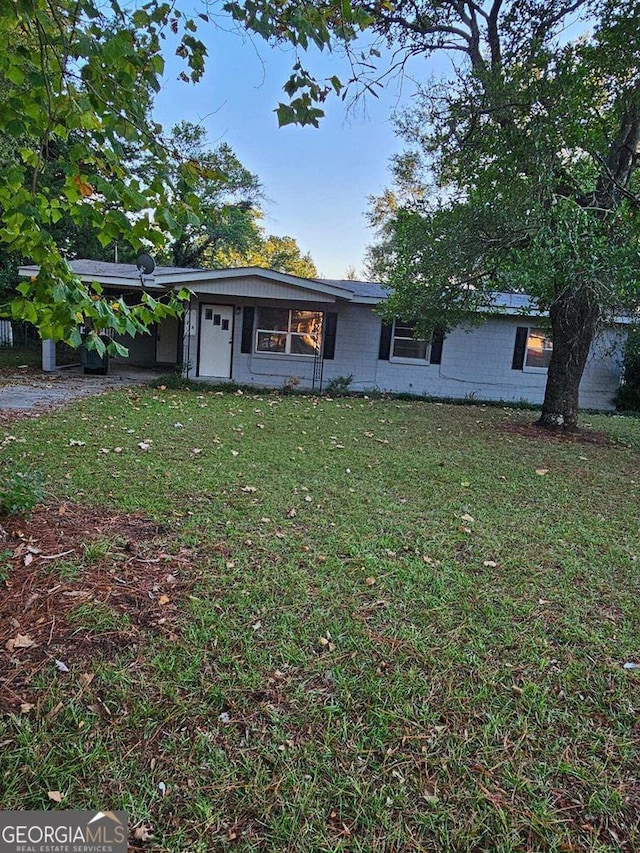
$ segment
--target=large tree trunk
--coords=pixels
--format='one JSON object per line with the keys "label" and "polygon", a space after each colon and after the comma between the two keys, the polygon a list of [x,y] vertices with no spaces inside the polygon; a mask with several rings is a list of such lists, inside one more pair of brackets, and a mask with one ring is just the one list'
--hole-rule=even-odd
{"label": "large tree trunk", "polygon": [[596,332],[600,314],[598,303],[587,288],[567,289],[558,297],[550,308],[550,315],[553,343],[553,350],[549,368],[541,416],[537,423],[546,428],[573,431],[578,427],[579,387],[591,345]]}

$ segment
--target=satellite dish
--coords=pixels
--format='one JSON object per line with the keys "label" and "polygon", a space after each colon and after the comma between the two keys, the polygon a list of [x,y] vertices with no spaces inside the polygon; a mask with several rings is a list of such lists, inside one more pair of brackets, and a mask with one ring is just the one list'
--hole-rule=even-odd
{"label": "satellite dish", "polygon": [[150,275],[154,272],[156,264],[153,258],[148,253],[139,253],[136,259],[136,266],[141,276]]}

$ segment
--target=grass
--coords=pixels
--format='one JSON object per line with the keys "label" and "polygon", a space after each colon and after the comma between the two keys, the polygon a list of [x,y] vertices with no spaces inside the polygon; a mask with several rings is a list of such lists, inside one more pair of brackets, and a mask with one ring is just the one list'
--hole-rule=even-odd
{"label": "grass", "polygon": [[[69,655],[67,680],[45,673],[36,681],[37,711],[0,721],[1,808],[48,808],[47,790],[63,790],[65,808],[124,808],[132,821],[153,827],[156,849],[171,851],[477,851],[635,851],[639,850],[638,673],[622,664],[640,659],[638,484],[640,480],[640,420],[589,415],[589,426],[610,433],[612,446],[546,441],[503,431],[502,424],[531,421],[532,412],[414,402],[243,394],[165,389],[105,395],[11,427],[12,435],[28,441],[4,443],[1,461],[45,472],[51,501],[80,501],[145,512],[167,526],[170,549],[194,548],[201,584],[180,601],[180,634],[143,631],[129,649],[93,659],[91,692],[78,689],[82,668]],[[92,603],[75,614],[83,631],[108,632],[126,624],[124,615]],[[83,562],[108,556],[108,542],[86,549]]]}

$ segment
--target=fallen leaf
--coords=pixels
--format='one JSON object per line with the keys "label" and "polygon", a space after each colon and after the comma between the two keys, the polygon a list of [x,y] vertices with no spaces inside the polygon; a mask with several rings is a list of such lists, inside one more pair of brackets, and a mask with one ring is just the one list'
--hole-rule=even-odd
{"label": "fallen leaf", "polygon": [[537,468],[535,471],[536,475],[543,476],[549,473],[549,469],[547,468]]}
{"label": "fallen leaf", "polygon": [[142,824],[134,829],[133,834],[135,839],[141,841],[147,841],[153,838],[152,827],[145,824]]}
{"label": "fallen leaf", "polygon": [[57,803],[61,803],[64,797],[64,795],[59,791],[48,791],[48,796],[49,800]]}
{"label": "fallen leaf", "polygon": [[167,605],[170,601],[170,597],[168,595],[164,594],[159,597],[158,602],[161,606]]}
{"label": "fallen leaf", "polygon": [[257,487],[248,485],[241,488],[241,491],[247,493],[254,493],[257,491]]}
{"label": "fallen leaf", "polygon": [[288,517],[292,518],[297,516],[297,510],[294,508],[293,508],[287,513]]}
{"label": "fallen leaf", "polygon": [[497,565],[496,561],[490,560],[485,560],[484,562],[483,560],[483,565],[487,567],[496,567]]}
{"label": "fallen leaf", "polygon": [[239,451],[231,449],[233,450],[230,451],[232,456],[236,457],[239,455]]}
{"label": "fallen leaf", "polygon": [[27,635],[17,634],[15,638],[11,638],[6,642],[5,647],[7,650],[11,652],[16,649],[22,649],[31,648],[37,644]]}
{"label": "fallen leaf", "polygon": [[33,556],[31,553],[27,553],[24,557],[24,564],[25,566],[29,566],[33,561]]}
{"label": "fallen leaf", "polygon": [[466,513],[461,516],[461,520],[470,523],[474,522],[475,520],[472,516],[467,513]]}
{"label": "fallen leaf", "polygon": [[151,444],[148,442],[144,442],[144,441],[138,443],[138,447],[143,451],[147,451],[151,448]]}
{"label": "fallen leaf", "polygon": [[80,684],[84,687],[88,686],[92,682],[95,677],[95,673],[82,673],[79,677]]}
{"label": "fallen leaf", "polygon": [[56,659],[54,661],[56,667],[60,672],[67,673],[70,671],[68,667],[63,661]]}
{"label": "fallen leaf", "polygon": [[35,706],[32,704],[28,703],[24,702],[26,703],[21,703],[20,708],[21,713],[26,714],[30,712]]}
{"label": "fallen leaf", "polygon": [[371,587],[376,584],[376,578],[372,576],[370,576],[365,579],[365,584],[369,587]]}

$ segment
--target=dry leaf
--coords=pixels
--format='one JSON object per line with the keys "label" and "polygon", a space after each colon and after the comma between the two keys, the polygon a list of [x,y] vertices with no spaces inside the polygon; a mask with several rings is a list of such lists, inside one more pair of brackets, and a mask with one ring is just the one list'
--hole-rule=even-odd
{"label": "dry leaf", "polygon": [[294,508],[293,508],[287,513],[288,517],[292,518],[297,516],[297,510]]}
{"label": "dry leaf", "polygon": [[133,834],[135,839],[141,841],[147,841],[153,838],[152,827],[145,824],[142,824],[134,829]]}
{"label": "dry leaf", "polygon": [[32,704],[28,703],[24,702],[26,703],[21,703],[20,708],[21,713],[26,714],[30,712],[35,706]]}
{"label": "dry leaf", "polygon": [[239,455],[239,451],[235,450],[232,449],[230,452],[232,456],[236,457]]}
{"label": "dry leaf", "polygon": [[84,687],[86,687],[92,682],[95,677],[95,673],[82,673],[79,677],[80,684]]}
{"label": "dry leaf", "polygon": [[162,594],[158,600],[158,603],[162,606],[167,605],[170,601],[170,597],[165,594]]}
{"label": "dry leaf", "polygon": [[475,521],[475,520],[472,516],[467,513],[466,513],[461,516],[461,520],[465,522],[471,523]]}
{"label": "dry leaf", "polygon": [[24,557],[24,564],[25,566],[29,566],[33,561],[33,556],[31,553],[27,553]]}
{"label": "dry leaf", "polygon": [[369,587],[371,587],[376,584],[376,578],[372,576],[370,576],[365,579],[365,584]]}
{"label": "dry leaf", "polygon": [[535,472],[538,475],[543,476],[549,473],[549,469],[547,468],[537,468]]}
{"label": "dry leaf", "polygon": [[27,635],[17,634],[15,638],[11,638],[6,642],[5,647],[10,653],[16,649],[22,649],[31,648],[37,644]]}
{"label": "dry leaf", "polygon": [[59,791],[48,791],[48,796],[49,800],[57,803],[61,803],[64,797],[64,795]]}
{"label": "dry leaf", "polygon": [[483,565],[487,567],[496,567],[497,565],[496,561],[490,560],[485,560],[484,562],[483,560]]}

